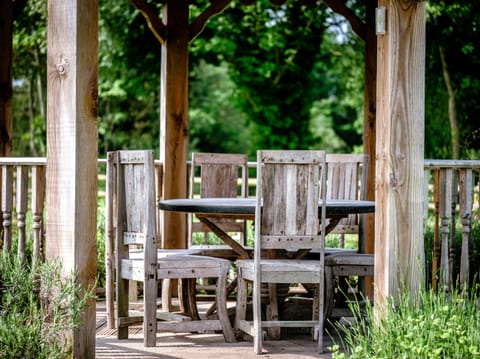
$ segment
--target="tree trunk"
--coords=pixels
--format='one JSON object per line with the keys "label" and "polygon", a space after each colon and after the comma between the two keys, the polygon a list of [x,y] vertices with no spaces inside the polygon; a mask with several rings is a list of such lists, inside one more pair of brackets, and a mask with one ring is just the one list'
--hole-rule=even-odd
{"label": "tree trunk", "polygon": [[442,46],[438,45],[443,75],[448,95],[448,114],[450,126],[451,133],[452,153],[453,159],[458,159],[460,155],[459,130],[456,106],[455,91],[454,91],[451,80],[450,75],[445,57],[444,50]]}

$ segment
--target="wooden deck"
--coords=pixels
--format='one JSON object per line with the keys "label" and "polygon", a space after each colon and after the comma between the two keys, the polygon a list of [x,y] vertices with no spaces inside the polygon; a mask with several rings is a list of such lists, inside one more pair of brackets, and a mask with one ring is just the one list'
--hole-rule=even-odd
{"label": "wooden deck", "polygon": [[[234,343],[226,343],[221,334],[157,333],[157,347],[149,348],[143,346],[143,335],[141,326],[128,329],[131,337],[127,340],[117,340],[115,329],[107,329],[106,324],[105,302],[97,302],[97,324],[96,347],[96,359],[103,359],[139,358],[146,359],[160,358],[165,359],[205,359],[209,358],[224,359],[260,358],[253,351],[253,344],[250,340]],[[312,341],[310,336],[305,334],[297,334],[286,340],[268,341],[264,342],[264,351],[263,358],[320,358],[327,359],[331,358],[331,354],[327,353],[321,354],[316,353],[316,341]],[[324,340],[326,348],[332,343],[329,337],[325,335]]]}

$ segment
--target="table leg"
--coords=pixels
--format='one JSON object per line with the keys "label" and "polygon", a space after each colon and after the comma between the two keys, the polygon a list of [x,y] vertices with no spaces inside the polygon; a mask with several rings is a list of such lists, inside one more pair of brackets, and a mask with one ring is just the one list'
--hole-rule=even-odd
{"label": "table leg", "polygon": [[238,254],[240,259],[247,259],[251,257],[245,248],[226,233],[219,227],[209,219],[205,217],[200,216],[196,215],[198,219],[209,227],[222,241],[228,245]]}

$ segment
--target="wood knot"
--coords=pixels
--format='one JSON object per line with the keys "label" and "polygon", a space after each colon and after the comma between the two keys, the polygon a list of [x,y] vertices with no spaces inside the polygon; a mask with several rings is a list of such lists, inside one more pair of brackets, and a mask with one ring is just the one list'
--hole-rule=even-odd
{"label": "wood knot", "polygon": [[60,63],[56,64],[56,69],[58,74],[61,75],[65,75],[67,72],[69,67],[69,63],[67,59],[63,58]]}
{"label": "wood knot", "polygon": [[391,175],[390,178],[390,184],[391,188],[397,188],[398,186],[398,180],[395,176]]}

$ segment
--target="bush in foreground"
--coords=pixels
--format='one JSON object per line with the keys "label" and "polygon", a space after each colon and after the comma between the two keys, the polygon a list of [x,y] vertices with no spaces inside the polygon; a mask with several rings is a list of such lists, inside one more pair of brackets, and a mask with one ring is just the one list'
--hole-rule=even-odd
{"label": "bush in foreground", "polygon": [[57,262],[52,262],[39,265],[34,273],[23,261],[12,255],[0,253],[0,358],[25,358],[52,359],[69,357],[71,350],[71,344],[64,334],[77,328],[80,321],[80,316],[88,300],[91,296],[91,292],[84,293],[76,282],[73,274],[66,278],[61,278],[61,265]]}

